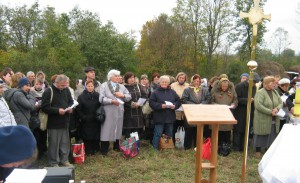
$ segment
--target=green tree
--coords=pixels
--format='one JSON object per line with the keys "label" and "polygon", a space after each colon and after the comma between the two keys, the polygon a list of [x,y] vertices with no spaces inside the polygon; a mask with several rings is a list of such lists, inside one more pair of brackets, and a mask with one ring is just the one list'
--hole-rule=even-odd
{"label": "green tree", "polygon": [[39,37],[40,33],[39,14],[40,14],[39,4],[36,2],[29,8],[28,9],[26,5],[20,6],[22,7],[17,7],[14,9],[6,7],[5,8],[5,16],[7,23],[8,28],[9,26],[9,46],[13,47],[23,52],[26,52],[30,50],[30,48],[34,47],[36,38]]}
{"label": "green tree", "polygon": [[182,34],[174,25],[171,19],[165,14],[161,14],[159,17],[151,21],[148,21],[143,27],[141,34],[141,40],[137,50],[137,56],[140,62],[141,73],[151,73],[159,71],[161,73],[173,75],[176,75],[178,72],[188,68],[185,61],[185,56],[186,49],[181,45],[184,45]]}

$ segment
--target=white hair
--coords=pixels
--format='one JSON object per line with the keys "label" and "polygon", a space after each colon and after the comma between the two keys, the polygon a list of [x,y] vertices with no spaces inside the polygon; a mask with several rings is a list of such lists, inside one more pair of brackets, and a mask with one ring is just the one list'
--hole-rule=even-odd
{"label": "white hair", "polygon": [[164,75],[159,78],[159,82],[164,81],[162,80],[167,81],[170,83],[170,77],[166,75]]}
{"label": "white hair", "polygon": [[36,74],[32,71],[28,71],[26,75],[26,77],[28,77],[33,74]]}
{"label": "white hair", "polygon": [[110,80],[112,78],[110,77],[116,76],[120,76],[120,71],[113,69],[114,70],[110,70],[107,75],[107,80]]}

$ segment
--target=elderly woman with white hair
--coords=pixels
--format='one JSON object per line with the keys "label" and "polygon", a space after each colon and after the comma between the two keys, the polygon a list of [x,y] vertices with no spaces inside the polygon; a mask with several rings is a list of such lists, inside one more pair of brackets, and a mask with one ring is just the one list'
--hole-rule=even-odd
{"label": "elderly woman with white hair", "polygon": [[113,150],[119,150],[119,140],[122,135],[123,120],[124,112],[124,102],[127,102],[131,100],[131,96],[129,92],[124,85],[118,83],[120,74],[120,71],[116,70],[110,70],[107,75],[108,81],[102,84],[100,90],[99,101],[104,107],[106,117],[104,122],[101,126],[101,131],[100,135],[101,145],[100,150],[103,155],[107,155],[109,147],[109,142],[114,140],[114,145]]}
{"label": "elderly woman with white hair", "polygon": [[159,85],[157,89],[151,94],[149,102],[150,106],[153,110],[153,121],[155,126],[154,129],[154,136],[152,142],[153,148],[158,149],[159,142],[161,135],[165,129],[165,133],[168,137],[172,137],[173,131],[173,125],[176,120],[175,110],[179,108],[181,104],[180,99],[176,92],[170,88],[170,79],[168,76],[164,75],[159,78]]}

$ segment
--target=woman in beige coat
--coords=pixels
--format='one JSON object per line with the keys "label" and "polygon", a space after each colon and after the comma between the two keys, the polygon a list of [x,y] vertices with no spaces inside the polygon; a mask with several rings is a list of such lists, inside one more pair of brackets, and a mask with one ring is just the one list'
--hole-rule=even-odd
{"label": "woman in beige coat", "polygon": [[261,147],[268,148],[272,143],[275,139],[279,131],[279,127],[280,121],[277,115],[278,111],[282,108],[282,101],[278,93],[275,89],[275,78],[272,76],[266,76],[263,81],[263,88],[258,91],[255,96],[254,101],[255,108],[254,115],[253,125],[254,133],[254,147],[256,148],[256,152],[255,156],[259,158],[261,155]]}

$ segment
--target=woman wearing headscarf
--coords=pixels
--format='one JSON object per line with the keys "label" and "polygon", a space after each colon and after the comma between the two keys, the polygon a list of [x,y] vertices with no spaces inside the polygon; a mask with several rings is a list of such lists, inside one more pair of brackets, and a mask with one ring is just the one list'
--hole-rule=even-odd
{"label": "woman wearing headscarf", "polygon": [[118,84],[120,73],[120,71],[116,70],[110,70],[107,75],[108,81],[102,84],[100,89],[100,93],[99,100],[102,106],[104,104],[105,116],[105,120],[101,127],[100,137],[101,143],[100,151],[104,155],[108,154],[109,144],[110,141],[114,141],[114,145],[113,150],[119,150],[119,140],[122,136],[122,132],[124,112],[124,102],[127,102],[131,100],[131,96],[129,92],[124,85]]}
{"label": "woman wearing headscarf", "polygon": [[272,76],[268,76],[263,79],[263,88],[258,91],[255,96],[254,101],[255,108],[254,113],[253,127],[254,131],[254,140],[253,144],[255,148],[256,152],[255,156],[258,158],[261,157],[261,147],[268,148],[272,143],[276,137],[279,132],[280,120],[278,116],[276,115],[282,107],[282,102],[281,98],[278,93],[275,89],[275,78]]}
{"label": "woman wearing headscarf", "polygon": [[86,82],[86,86],[84,90],[80,96],[79,94],[78,101],[79,105],[76,109],[76,111],[80,119],[80,131],[81,137],[84,143],[85,143],[86,153],[88,155],[94,155],[100,149],[99,145],[100,131],[100,124],[96,119],[96,110],[100,107],[99,98],[99,93],[95,91],[94,82],[90,80]]}
{"label": "woman wearing headscarf", "polygon": [[[183,104],[209,104],[211,101],[211,96],[209,92],[207,87],[202,87],[201,84],[201,79],[200,75],[196,74],[191,78],[191,83],[189,87],[184,90],[182,96],[181,100]],[[192,147],[194,141],[194,146],[196,146],[196,140],[197,130],[196,126],[192,125],[190,125],[185,121],[185,129],[184,148],[187,149],[193,148]]]}
{"label": "woman wearing headscarf", "polygon": [[[211,101],[211,97],[210,92],[209,92],[207,87],[202,87],[201,84],[201,79],[200,75],[196,74],[191,78],[191,83],[189,87],[184,90],[181,99],[183,104],[209,104]],[[194,141],[194,146],[196,146],[196,138],[197,130],[196,126],[192,125],[190,125],[185,121],[185,131],[184,148],[187,149],[193,148],[192,147]]]}
{"label": "woman wearing headscarf", "polygon": [[[172,137],[173,133],[173,125],[176,120],[175,110],[179,108],[181,104],[180,99],[176,92],[170,88],[170,79],[168,76],[164,75],[159,78],[159,87],[152,93],[151,94],[149,102],[150,102],[150,106],[153,110],[153,121],[155,126],[154,129],[154,135],[153,139],[152,144],[155,149],[158,149],[159,142],[161,135],[165,129],[165,133],[168,137]],[[167,105],[166,101],[173,103],[171,105]]]}
{"label": "woman wearing headscarf", "polygon": [[131,96],[131,100],[127,102],[125,102],[124,107],[124,116],[123,131],[126,138],[130,138],[130,133],[134,132],[138,132],[140,137],[142,132],[144,125],[142,110],[141,106],[139,106],[137,102],[138,102],[139,98],[145,98],[146,100],[146,93],[142,89],[140,84],[135,82],[135,77],[134,73],[130,72],[126,72],[128,73],[125,73],[124,78],[125,86],[129,92]]}
{"label": "woman wearing headscarf", "polygon": [[[218,85],[216,85],[213,93],[212,94],[212,103],[215,104],[220,104],[229,106],[230,109],[235,109],[238,104],[237,96],[233,85],[225,76],[224,78],[220,79]],[[221,147],[225,144],[226,146],[230,147],[231,143],[230,136],[231,138],[231,130],[233,129],[233,125],[219,125],[219,147]]]}

